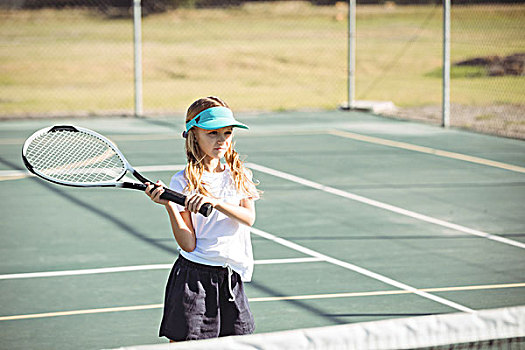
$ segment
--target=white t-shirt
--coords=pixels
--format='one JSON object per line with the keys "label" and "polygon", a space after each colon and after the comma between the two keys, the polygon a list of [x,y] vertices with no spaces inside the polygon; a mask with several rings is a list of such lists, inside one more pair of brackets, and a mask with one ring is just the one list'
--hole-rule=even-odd
{"label": "white t-shirt", "polygon": [[[190,213],[196,237],[196,249],[190,253],[179,248],[180,253],[184,258],[197,263],[214,266],[223,266],[228,265],[241,276],[242,280],[247,282],[251,280],[254,263],[249,227],[229,217],[217,210],[213,210],[208,218],[200,214]],[[224,171],[219,173],[204,172],[201,178],[207,189],[214,197],[219,198],[227,204],[239,205],[242,199],[248,198],[248,196],[237,191],[230,170],[227,166]],[[170,188],[181,193],[190,194],[185,191],[187,183],[183,170],[173,176],[170,183]],[[179,211],[185,211],[184,206],[176,205]]]}

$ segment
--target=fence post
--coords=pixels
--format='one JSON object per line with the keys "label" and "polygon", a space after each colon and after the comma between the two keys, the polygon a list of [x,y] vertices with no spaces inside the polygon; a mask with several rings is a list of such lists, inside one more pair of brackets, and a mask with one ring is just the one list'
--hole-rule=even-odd
{"label": "fence post", "polygon": [[450,12],[451,0],[443,0],[443,41],[442,84],[442,127],[449,127],[450,123]]}
{"label": "fence post", "polygon": [[355,106],[355,65],[356,45],[355,41],[356,33],[356,0],[349,0],[348,17],[348,83],[348,94],[347,98],[348,104],[348,109],[352,110]]}
{"label": "fence post", "polygon": [[135,117],[141,116],[143,115],[142,96],[142,58],[141,17],[141,0],[133,0],[133,15],[134,37],[134,113]]}

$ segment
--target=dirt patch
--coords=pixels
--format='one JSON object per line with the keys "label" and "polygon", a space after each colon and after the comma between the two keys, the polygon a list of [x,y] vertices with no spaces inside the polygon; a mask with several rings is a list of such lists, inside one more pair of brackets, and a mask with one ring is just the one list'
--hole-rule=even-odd
{"label": "dirt patch", "polygon": [[[483,133],[525,140],[525,105],[502,105],[480,106],[471,106],[456,104],[452,104],[450,111],[450,126],[457,127]],[[441,106],[429,106],[398,108],[395,112],[385,113],[382,114],[386,116],[412,120],[416,120],[434,124],[441,125],[442,119],[442,111]]]}
{"label": "dirt patch", "polygon": [[493,56],[477,57],[454,63],[455,66],[485,66],[487,71],[487,75],[492,76],[502,76],[506,75],[521,76],[525,75],[525,53],[517,53],[503,57],[497,56]]}

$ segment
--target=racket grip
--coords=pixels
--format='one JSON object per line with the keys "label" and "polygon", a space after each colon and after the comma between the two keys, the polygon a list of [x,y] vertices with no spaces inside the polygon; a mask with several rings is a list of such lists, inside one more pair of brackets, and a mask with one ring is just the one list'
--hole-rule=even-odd
{"label": "racket grip", "polygon": [[[165,199],[176,203],[182,206],[186,206],[185,205],[186,196],[179,193],[171,190],[167,188],[165,188],[163,193],[162,193],[160,197],[161,199]],[[206,217],[208,217],[211,213],[213,209],[213,206],[209,203],[204,203],[199,210],[199,213]]]}

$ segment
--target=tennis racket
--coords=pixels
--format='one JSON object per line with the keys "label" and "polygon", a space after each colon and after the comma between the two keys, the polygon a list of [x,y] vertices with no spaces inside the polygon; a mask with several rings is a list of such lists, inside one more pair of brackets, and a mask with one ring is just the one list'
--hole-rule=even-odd
{"label": "tennis racket", "polygon": [[[29,171],[43,179],[56,184],[77,187],[114,187],[146,191],[146,181],[154,184],[135,170],[116,146],[109,140],[103,136],[89,129],[67,125],[55,125],[37,131],[26,140],[23,146],[22,155],[23,162]],[[165,188],[160,198],[168,200],[184,206],[186,196],[172,190]],[[205,203],[198,211],[205,216],[209,216],[213,208],[211,204]],[[142,183],[121,181],[128,171]]]}

